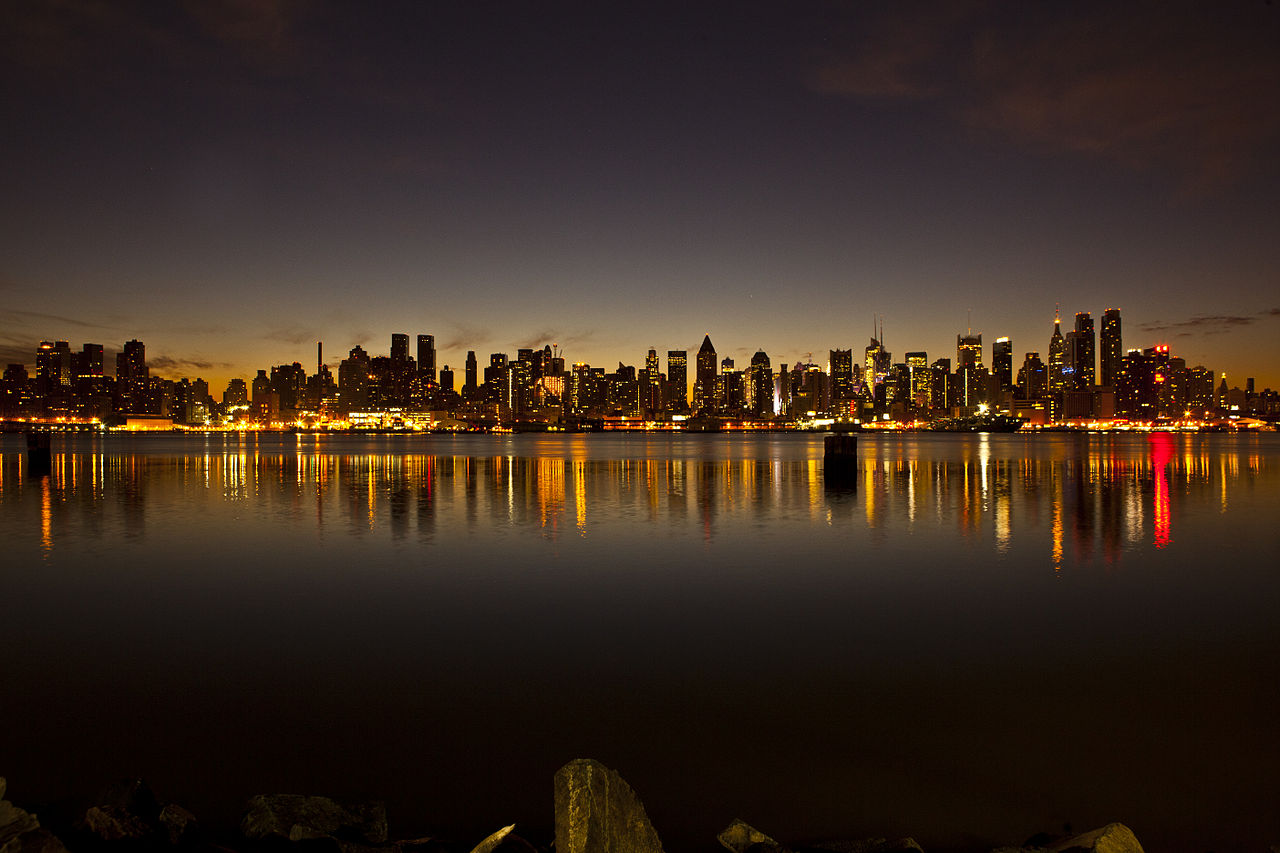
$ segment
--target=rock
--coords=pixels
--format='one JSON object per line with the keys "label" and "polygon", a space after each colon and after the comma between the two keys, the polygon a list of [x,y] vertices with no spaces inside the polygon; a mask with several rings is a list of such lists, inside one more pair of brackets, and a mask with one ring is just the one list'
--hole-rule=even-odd
{"label": "rock", "polygon": [[259,839],[280,836],[294,840],[331,836],[357,841],[363,840],[373,844],[384,844],[387,839],[387,823],[385,805],[379,802],[354,805],[341,805],[326,797],[283,794],[254,796],[248,803],[246,813],[241,823],[241,832],[248,839]]}
{"label": "rock", "polygon": [[84,816],[84,825],[87,830],[104,841],[137,840],[150,836],[153,832],[153,827],[136,815],[120,807],[107,805],[89,807]]}
{"label": "rock", "polygon": [[1120,823],[1112,823],[1103,827],[1054,844],[1046,849],[1051,853],[1066,853],[1066,851],[1093,851],[1093,853],[1143,853],[1143,849],[1133,833],[1128,827]]}
{"label": "rock", "polygon": [[160,812],[157,819],[158,823],[163,827],[171,844],[177,844],[194,833],[198,826],[198,822],[194,814],[179,805],[173,804],[166,804]]}
{"label": "rock", "polygon": [[95,804],[100,807],[110,807],[130,814],[150,824],[155,822],[161,810],[159,800],[145,780],[136,777],[117,780],[109,785],[99,795]]}
{"label": "rock", "polygon": [[568,763],[557,772],[554,779],[555,853],[662,853],[662,846],[641,802],[631,788],[616,772],[593,760],[578,759]]}
{"label": "rock", "polygon": [[505,827],[489,835],[473,848],[472,853],[490,853],[501,844],[514,829],[514,824]]}
{"label": "rock", "polygon": [[0,853],[68,853],[62,842],[46,829],[40,827],[37,817],[3,799],[7,789],[6,780],[0,776]]}
{"label": "rock", "polygon": [[735,853],[781,853],[785,849],[773,839],[742,821],[736,819],[717,835],[717,839],[723,847]]}

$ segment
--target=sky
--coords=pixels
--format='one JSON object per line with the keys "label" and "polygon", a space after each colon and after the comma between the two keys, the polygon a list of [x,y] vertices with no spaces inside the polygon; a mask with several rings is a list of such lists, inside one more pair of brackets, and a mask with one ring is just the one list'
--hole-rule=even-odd
{"label": "sky", "polygon": [[1270,2],[619,3],[54,0],[3,4],[0,26],[0,363],[33,361],[40,339],[103,343],[109,357],[131,338],[143,340],[154,375],[206,378],[215,394],[233,377],[296,360],[312,369],[319,340],[332,366],[355,345],[386,355],[392,332],[435,335],[439,362],[461,370],[468,349],[487,355],[555,343],[569,362],[642,364],[648,348],[696,350],[705,334],[741,367],[761,348],[774,364],[826,360],[829,348],[865,348],[877,321],[896,360],[912,349],[954,359],[958,332],[1011,339],[1017,362],[1032,349],[1046,356],[1054,314],[1121,309],[1126,348],[1166,343],[1189,362],[1280,389],[1280,7]]}

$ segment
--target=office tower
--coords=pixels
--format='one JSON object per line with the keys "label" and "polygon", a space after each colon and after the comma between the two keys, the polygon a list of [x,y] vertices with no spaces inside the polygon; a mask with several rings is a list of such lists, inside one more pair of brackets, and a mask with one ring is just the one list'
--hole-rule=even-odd
{"label": "office tower", "polygon": [[81,352],[72,354],[72,372],[75,378],[79,379],[104,376],[104,364],[103,345],[99,344],[84,343]]}
{"label": "office tower", "polygon": [[409,338],[407,334],[396,333],[391,335],[391,345],[390,356],[393,362],[404,362],[408,360],[409,356]]}
{"label": "office tower", "polygon": [[265,369],[259,369],[256,375],[252,382],[252,403],[262,403],[271,392],[271,380]]}
{"label": "office tower", "polygon": [[146,364],[144,343],[134,339],[125,343],[121,352],[116,355],[116,377],[117,411],[127,414],[147,414],[149,407],[149,372]]}
{"label": "office tower", "polygon": [[905,353],[905,363],[909,371],[909,385],[911,402],[918,408],[925,409],[931,407],[931,396],[933,381],[932,372],[928,366],[927,353],[923,351]]}
{"label": "office tower", "polygon": [[748,412],[758,417],[771,417],[774,413],[774,386],[770,360],[766,353],[761,350],[753,355],[748,369],[746,383],[746,400]]}
{"label": "office tower", "polygon": [[473,391],[477,388],[478,370],[478,366],[475,351],[469,350],[467,354],[465,365],[465,379],[464,390]]}
{"label": "office tower", "polygon": [[436,381],[436,351],[434,345],[434,335],[420,334],[417,337],[417,372],[432,381]]}
{"label": "office tower", "polygon": [[999,390],[1004,391],[1012,389],[1013,385],[1012,354],[1012,345],[1009,337],[1002,337],[997,339],[993,345],[992,367],[995,378],[998,384]]}
{"label": "office tower", "polygon": [[696,414],[707,414],[713,412],[715,408],[716,372],[716,352],[708,335],[706,335],[696,357],[696,370],[693,394],[693,408]]}
{"label": "office tower", "polygon": [[1021,399],[1034,400],[1044,395],[1047,390],[1047,366],[1042,362],[1038,352],[1033,351],[1025,354],[1023,364],[1018,371],[1018,391]]}
{"label": "office tower", "polygon": [[966,368],[977,368],[982,366],[982,334],[974,335],[970,331],[965,335],[957,335],[957,348],[956,371]]}
{"label": "office tower", "polygon": [[439,374],[439,384],[442,389],[453,392],[455,380],[454,372],[445,364]]}
{"label": "office tower", "polygon": [[36,376],[38,393],[42,395],[53,393],[71,386],[73,377],[72,364],[72,353],[68,342],[64,341],[51,342],[42,340],[36,352]]}
{"label": "office tower", "polygon": [[687,356],[687,350],[669,350],[667,357],[668,408],[673,412],[682,413],[688,411]]}
{"label": "office tower", "polygon": [[1119,309],[1111,308],[1103,312],[1100,339],[1100,369],[1099,384],[1103,386],[1113,386],[1120,369],[1124,351],[1122,347],[1121,319]]}
{"label": "office tower", "polygon": [[854,399],[854,379],[852,349],[842,350],[829,350],[829,362],[828,369],[830,377],[832,401],[837,405],[849,402]]}
{"label": "office tower", "polygon": [[1065,335],[1065,347],[1063,359],[1063,382],[1065,388],[1075,390],[1089,390],[1095,383],[1095,370],[1096,364],[1094,327],[1092,319],[1087,312],[1076,313],[1075,329]]}
{"label": "office tower", "polygon": [[1048,385],[1050,392],[1056,393],[1062,391],[1065,383],[1064,374],[1065,342],[1060,329],[1060,309],[1055,305],[1055,314],[1054,327],[1048,349]]}
{"label": "office tower", "polygon": [[230,408],[247,406],[249,401],[247,384],[243,378],[234,378],[229,381],[227,388],[224,392],[222,397],[223,407]]}
{"label": "office tower", "polygon": [[348,358],[341,361],[339,365],[338,390],[341,409],[345,412],[360,411],[367,406],[369,395],[370,374],[372,370],[371,360],[361,346],[357,345],[349,353]]}

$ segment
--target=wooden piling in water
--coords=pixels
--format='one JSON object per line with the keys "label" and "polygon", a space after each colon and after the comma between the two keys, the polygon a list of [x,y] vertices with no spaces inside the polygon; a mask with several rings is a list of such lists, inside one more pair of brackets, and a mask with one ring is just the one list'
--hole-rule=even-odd
{"label": "wooden piling in water", "polygon": [[51,473],[52,468],[51,445],[51,438],[49,432],[37,431],[28,431],[26,435],[27,445],[27,471],[32,476],[43,476]]}
{"label": "wooden piling in water", "polygon": [[839,433],[826,436],[824,442],[824,476],[827,482],[849,484],[855,482],[857,471],[857,435],[850,433]]}

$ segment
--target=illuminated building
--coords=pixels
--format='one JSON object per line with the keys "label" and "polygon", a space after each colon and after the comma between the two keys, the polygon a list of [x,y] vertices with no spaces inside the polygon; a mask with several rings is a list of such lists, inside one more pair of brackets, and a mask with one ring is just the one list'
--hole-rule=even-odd
{"label": "illuminated building", "polygon": [[928,365],[927,354],[924,350],[905,353],[905,363],[909,372],[909,385],[911,402],[917,409],[928,409],[931,405],[933,382],[932,372]]}
{"label": "illuminated building", "polygon": [[439,384],[441,388],[447,391],[453,391],[455,380],[454,373],[446,363],[440,372],[439,377]]}
{"label": "illuminated building", "polygon": [[432,381],[436,381],[436,352],[434,344],[434,335],[420,334],[417,337],[417,367],[419,374],[423,375]]}
{"label": "illuminated building", "polygon": [[234,378],[229,381],[227,388],[222,395],[222,403],[225,408],[243,407],[249,405],[248,389],[245,380],[241,378]]}
{"label": "illuminated building", "polygon": [[708,334],[704,339],[696,357],[696,369],[693,393],[693,409],[696,414],[710,414],[715,411],[716,371],[716,353]]}
{"label": "illuminated building", "polygon": [[770,417],[774,415],[774,386],[770,360],[766,353],[761,350],[753,355],[747,372],[746,385],[746,400],[747,410],[756,417]]}
{"label": "illuminated building", "polygon": [[669,410],[676,413],[688,412],[687,358],[687,350],[669,350],[667,357],[667,382],[668,386],[667,397]]}
{"label": "illuminated building", "polygon": [[992,372],[1000,391],[1006,391],[1013,388],[1012,347],[1010,337],[1000,337],[993,343],[992,366]]}
{"label": "illuminated building", "polygon": [[982,338],[981,334],[974,335],[970,329],[966,335],[957,335],[957,347],[956,370],[960,371],[967,367],[972,368],[982,367],[983,363],[982,354]]}
{"label": "illuminated building", "polygon": [[1187,395],[1188,401],[1188,408],[1194,416],[1201,417],[1214,409],[1214,371],[1202,366],[1197,366],[1188,369]]}
{"label": "illuminated building", "polygon": [[69,390],[73,380],[72,363],[72,353],[68,342],[64,341],[42,341],[36,352],[36,375],[37,391],[41,396]]}
{"label": "illuminated building", "polygon": [[831,384],[831,395],[834,406],[839,407],[850,402],[854,399],[854,379],[852,349],[842,350],[829,350],[829,362],[828,367]]}
{"label": "illuminated building", "polygon": [[146,364],[144,343],[134,339],[125,343],[121,352],[116,355],[116,409],[118,413],[144,415],[149,414],[160,415],[159,409],[152,411],[149,389],[149,372]]}
{"label": "illuminated building", "polygon": [[1098,384],[1105,386],[1114,386],[1123,358],[1121,317],[1119,309],[1112,308],[1103,311],[1100,338],[1100,370]]}
{"label": "illuminated building", "polygon": [[338,387],[340,408],[345,413],[364,411],[368,404],[372,365],[368,356],[361,346],[357,345],[350,350],[348,358],[339,363]]}
{"label": "illuminated building", "polygon": [[1055,306],[1055,314],[1054,327],[1048,349],[1048,384],[1050,392],[1060,392],[1064,386],[1064,372],[1065,342],[1060,329],[1060,310]]}
{"label": "illuminated building", "polygon": [[1064,390],[1088,391],[1095,383],[1096,362],[1094,326],[1091,316],[1086,312],[1076,313],[1075,329],[1065,335],[1065,348],[1063,360],[1063,378]]}

